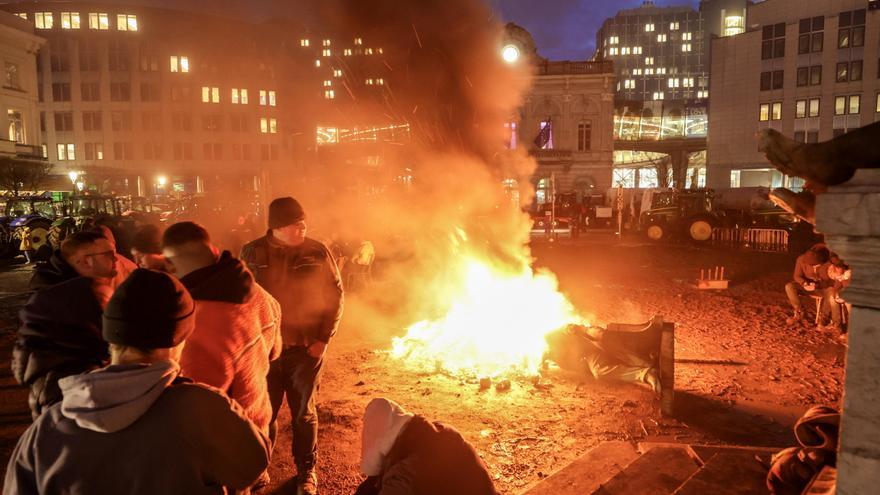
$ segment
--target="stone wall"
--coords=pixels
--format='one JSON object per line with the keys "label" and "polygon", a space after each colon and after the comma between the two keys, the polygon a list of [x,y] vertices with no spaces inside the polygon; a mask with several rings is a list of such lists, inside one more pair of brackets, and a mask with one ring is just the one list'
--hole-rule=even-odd
{"label": "stone wall", "polygon": [[832,188],[817,198],[817,229],[824,233],[830,248],[849,264],[853,271],[852,284],[842,295],[853,304],[849,325],[849,346],[847,355],[841,439],[837,465],[838,473],[837,494],[842,495],[862,495],[877,492],[880,482],[880,169],[866,170],[862,169],[849,182]]}

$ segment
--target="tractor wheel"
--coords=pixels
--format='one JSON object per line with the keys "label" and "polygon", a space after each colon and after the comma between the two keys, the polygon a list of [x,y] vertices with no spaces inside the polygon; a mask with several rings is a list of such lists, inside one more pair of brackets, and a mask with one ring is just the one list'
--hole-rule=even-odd
{"label": "tractor wheel", "polygon": [[645,235],[647,239],[653,242],[659,242],[666,239],[668,233],[666,225],[658,222],[654,222],[649,224],[645,230]]}
{"label": "tractor wheel", "polygon": [[687,223],[687,232],[688,238],[697,243],[704,243],[711,240],[713,228],[714,228],[715,222],[713,218],[705,215],[691,217]]}
{"label": "tractor wheel", "polygon": [[41,247],[45,246],[50,243],[50,234],[51,224],[43,221],[35,221],[28,224],[30,240],[30,243],[34,251],[39,251]]}

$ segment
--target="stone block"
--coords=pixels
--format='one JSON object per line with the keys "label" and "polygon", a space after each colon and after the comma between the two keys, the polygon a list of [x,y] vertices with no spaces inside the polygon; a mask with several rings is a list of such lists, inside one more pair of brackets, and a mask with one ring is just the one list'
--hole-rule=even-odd
{"label": "stone block", "polygon": [[591,493],[638,457],[635,447],[629,442],[614,441],[602,443],[522,494],[525,495],[578,495]]}
{"label": "stone block", "polygon": [[635,460],[622,471],[605,483],[594,492],[595,495],[669,495],[697,472],[700,468],[696,461],[692,458],[686,446],[682,448],[672,447],[660,447],[652,449]]}
{"label": "stone block", "polygon": [[766,483],[767,469],[757,461],[752,453],[717,453],[710,458],[703,468],[683,484],[679,489],[673,492],[677,495],[748,495],[767,492]]}

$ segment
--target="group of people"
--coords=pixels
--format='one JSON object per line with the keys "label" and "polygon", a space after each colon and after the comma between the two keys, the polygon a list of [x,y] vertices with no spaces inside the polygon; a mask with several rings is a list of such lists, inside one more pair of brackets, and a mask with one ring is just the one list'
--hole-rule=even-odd
{"label": "group of people", "polygon": [[[98,228],[69,235],[47,263],[38,266],[31,283],[36,291],[21,312],[21,326],[14,346],[12,369],[17,380],[30,388],[29,403],[34,421],[20,439],[9,461],[3,494],[70,493],[249,493],[269,483],[268,468],[278,432],[278,414],[285,399],[291,411],[297,493],[317,494],[317,416],[315,400],[326,350],[337,329],[343,308],[343,287],[334,258],[324,245],[306,236],[305,211],[295,199],[286,196],[269,204],[267,234],[244,245],[240,259],[215,247],[207,230],[195,222],[179,222],[162,231],[157,226],[144,226],[131,241],[131,260],[119,255],[111,231]],[[411,414],[388,399],[374,399],[367,407],[363,422],[362,471],[369,476],[357,490],[360,495],[398,493],[496,493],[487,471],[471,446],[452,428]]]}
{"label": "group of people", "polygon": [[[792,279],[784,288],[793,312],[792,316],[787,319],[787,324],[792,325],[806,321],[801,296],[812,296],[819,301],[816,323],[821,327],[844,334],[845,328],[844,316],[847,305],[840,292],[850,284],[852,272],[848,265],[835,253],[831,252],[825,244],[820,243],[814,245],[797,258]],[[830,312],[830,321],[824,318]]]}

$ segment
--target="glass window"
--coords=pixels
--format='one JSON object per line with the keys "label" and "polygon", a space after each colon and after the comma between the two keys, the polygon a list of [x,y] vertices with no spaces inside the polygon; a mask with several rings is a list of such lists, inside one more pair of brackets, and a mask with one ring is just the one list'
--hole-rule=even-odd
{"label": "glass window", "polygon": [[759,108],[759,121],[770,121],[770,104],[761,104]]}
{"label": "glass window", "polygon": [[80,29],[80,14],[77,12],[61,12],[61,21],[62,29]]}
{"label": "glass window", "polygon": [[120,31],[138,31],[138,26],[137,19],[136,15],[124,14],[117,14],[117,29]]}
{"label": "glass window", "polygon": [[821,85],[822,81],[822,65],[810,66],[810,85]]}
{"label": "glass window", "polygon": [[796,86],[801,87],[809,85],[809,67],[800,67],[797,69]]}
{"label": "glass window", "polygon": [[35,20],[35,27],[38,29],[52,29],[54,25],[52,12],[34,12]]}
{"label": "glass window", "polygon": [[848,114],[860,114],[860,95],[850,95],[848,101]]}
{"label": "glass window", "polygon": [[25,131],[22,114],[20,111],[12,109],[7,109],[8,127],[8,139],[14,142],[21,143],[25,143]]}
{"label": "glass window", "polygon": [[809,117],[818,117],[820,114],[820,98],[809,99]]}
{"label": "glass window", "polygon": [[834,115],[844,115],[846,112],[846,96],[836,96],[835,99],[835,106]]}
{"label": "glass window", "polygon": [[771,116],[772,120],[781,120],[782,116],[782,103],[780,102],[776,102],[772,104],[772,114]]}
{"label": "glass window", "polygon": [[836,64],[836,82],[848,82],[848,72],[849,64],[846,62],[841,62]]}
{"label": "glass window", "polygon": [[591,148],[591,136],[592,126],[591,121],[586,121],[578,124],[578,151],[589,151]]}
{"label": "glass window", "polygon": [[6,61],[5,64],[5,86],[10,88],[17,89],[21,88],[19,71],[17,64]]}
{"label": "glass window", "polygon": [[849,81],[862,81],[862,75],[863,63],[861,60],[858,60],[850,62],[849,75]]}
{"label": "glass window", "polygon": [[807,115],[807,100],[797,100],[796,103],[796,118],[805,118]]}
{"label": "glass window", "polygon": [[180,56],[174,55],[170,57],[170,71],[174,73],[178,72],[185,73],[189,73],[189,64],[187,56]]}
{"label": "glass window", "polygon": [[104,30],[109,30],[109,15],[106,13],[89,13],[89,29]]}

